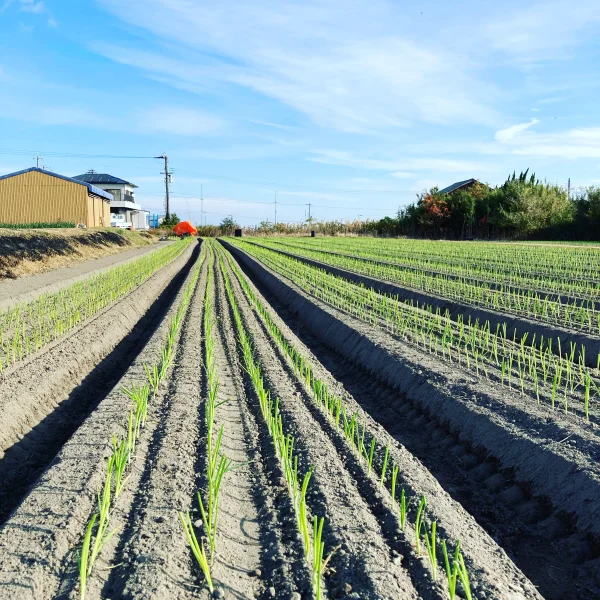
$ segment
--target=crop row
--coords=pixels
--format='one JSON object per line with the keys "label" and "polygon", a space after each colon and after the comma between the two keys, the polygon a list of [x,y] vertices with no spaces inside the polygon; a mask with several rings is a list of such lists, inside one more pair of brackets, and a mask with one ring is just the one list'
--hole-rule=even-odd
{"label": "crop row", "polygon": [[188,247],[191,238],[170,245],[122,266],[118,266],[80,282],[75,283],[57,292],[44,294],[32,302],[20,304],[0,314],[0,371],[14,363],[39,350],[45,345],[60,337],[78,324],[90,318],[141,284],[153,274],[178,257]]}
{"label": "crop row", "polygon": [[292,240],[317,249],[331,249],[363,256],[372,255],[395,262],[416,261],[426,268],[436,268],[437,264],[443,272],[456,268],[459,275],[464,267],[468,273],[476,273],[486,278],[502,280],[518,282],[521,277],[524,281],[557,282],[564,280],[582,284],[582,289],[587,289],[586,284],[591,282],[590,291],[600,288],[600,280],[597,274],[600,268],[600,252],[597,248],[583,247],[522,245],[514,244],[449,242],[402,239],[344,238],[316,238],[308,240]]}
{"label": "crop row", "polygon": [[467,369],[493,379],[510,388],[516,387],[523,395],[530,394],[539,402],[545,398],[553,408],[560,406],[567,412],[573,407],[589,421],[591,407],[599,393],[598,369],[593,370],[585,366],[585,347],[579,350],[573,345],[568,349],[561,349],[560,340],[555,342],[551,339],[529,340],[526,333],[520,340],[507,337],[506,328],[498,327],[493,332],[488,324],[465,324],[460,317],[456,322],[440,312],[410,306],[393,297],[365,287],[264,247],[237,240],[235,244],[293,282],[308,293],[333,306],[351,314],[370,324],[378,326],[426,351]]}
{"label": "crop row", "polygon": [[342,436],[350,449],[365,466],[368,477],[372,473],[377,480],[379,488],[387,490],[393,509],[397,513],[402,533],[406,535],[407,524],[413,519],[414,546],[418,556],[423,550],[429,559],[433,579],[438,580],[438,545],[441,546],[443,562],[447,578],[447,588],[451,599],[456,598],[457,582],[461,582],[465,598],[471,599],[471,590],[468,572],[460,547],[460,542],[456,541],[453,556],[449,555],[447,541],[438,537],[436,522],[426,523],[427,499],[423,496],[408,497],[404,488],[398,489],[399,466],[390,461],[389,446],[380,443],[374,434],[367,429],[366,422],[360,423],[360,415],[356,412],[350,413],[343,399],[330,391],[326,383],[315,375],[314,365],[287,339],[259,298],[255,294],[231,256],[226,254],[229,266],[235,275],[249,302],[253,306],[271,337],[299,378],[310,392],[317,407],[324,412],[329,421]]}
{"label": "crop row", "polygon": [[16,223],[0,223],[0,228],[5,229],[46,229],[69,228],[75,228],[75,222],[65,222],[59,221],[57,222],[35,222],[15,224]]}
{"label": "crop row", "polygon": [[176,340],[179,329],[191,297],[194,291],[201,267],[201,263],[195,268],[190,280],[185,289],[177,311],[170,323],[166,340],[160,355],[154,363],[144,365],[147,381],[142,385],[133,384],[129,387],[122,387],[122,393],[131,399],[132,404],[127,417],[126,433],[119,439],[114,434],[109,442],[113,451],[108,458],[104,485],[97,498],[97,509],[91,516],[85,529],[79,560],[79,586],[81,600],[85,598],[87,583],[102,548],[115,532],[109,530],[112,513],[115,503],[118,499],[127,480],[127,473],[135,454],[136,446],[147,418],[148,406],[156,399],[160,385],[165,379],[173,359]]}
{"label": "crop row", "polygon": [[[207,281],[204,300],[203,328],[205,357],[204,365],[207,382],[207,396],[204,406],[204,416],[206,431],[206,459],[205,488],[202,494],[197,491],[197,498],[204,534],[199,541],[189,511],[179,513],[187,541],[200,568],[211,594],[214,590],[211,572],[215,554],[219,508],[219,495],[224,476],[232,466],[232,461],[221,452],[221,442],[224,430],[223,424],[214,438],[215,412],[220,405],[217,401],[220,383],[215,362],[215,340],[213,332],[213,291],[214,277],[211,247],[206,250],[208,266]],[[209,551],[205,548],[204,539],[208,540]]]}
{"label": "crop row", "polygon": [[[483,281],[474,282],[467,278],[458,278],[442,273],[431,273],[412,265],[407,266],[384,263],[362,258],[306,248],[296,245],[287,249],[297,255],[372,277],[393,282],[411,288],[434,294],[476,306],[480,306],[502,312],[521,315],[541,321],[596,334],[600,332],[600,312],[596,310],[594,301],[588,299],[564,298],[549,296],[533,291],[524,291],[509,287],[497,288]],[[266,247],[279,247],[281,243],[261,240],[260,244]]]}
{"label": "crop row", "polygon": [[496,290],[538,293],[542,297],[549,296],[553,298],[558,296],[583,301],[600,299],[600,281],[592,279],[571,279],[564,276],[539,275],[534,273],[521,274],[513,272],[508,265],[495,265],[491,267],[474,261],[456,262],[443,256],[413,255],[404,251],[394,250],[395,244],[383,247],[379,245],[372,246],[370,242],[355,239],[333,240],[329,243],[312,240],[280,239],[265,240],[285,247],[303,250],[318,250],[328,254],[359,259],[385,265],[391,265],[398,268],[420,271],[427,275],[450,278]]}
{"label": "crop row", "polygon": [[298,528],[304,547],[305,558],[312,573],[312,581],[314,593],[317,600],[323,598],[323,572],[327,562],[324,558],[323,528],[325,523],[325,517],[313,514],[312,521],[309,517],[310,510],[306,499],[309,483],[313,472],[311,468],[302,475],[300,472],[297,451],[295,447],[295,439],[291,434],[286,432],[279,406],[279,399],[273,399],[265,386],[261,369],[252,346],[252,342],[241,317],[222,254],[219,251],[219,263],[231,309],[234,317],[243,358],[243,362],[259,401],[260,409],[285,477],[295,514]]}

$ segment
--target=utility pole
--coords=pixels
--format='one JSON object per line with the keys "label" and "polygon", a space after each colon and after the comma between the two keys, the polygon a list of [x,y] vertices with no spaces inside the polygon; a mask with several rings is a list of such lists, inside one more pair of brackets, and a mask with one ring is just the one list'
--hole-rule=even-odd
{"label": "utility pole", "polygon": [[311,210],[311,205],[312,204],[308,203],[308,219],[309,225],[312,225]]}
{"label": "utility pole", "polygon": [[43,160],[43,156],[38,156],[40,155],[33,157],[33,160],[36,160],[36,167],[39,168],[40,166],[40,160]]}
{"label": "utility pole", "polygon": [[570,199],[570,191],[571,187],[570,176],[568,179],[567,194],[567,198]]}
{"label": "utility pole", "polygon": [[204,215],[203,206],[203,184],[201,184],[201,223],[201,227],[203,224]]}
{"label": "utility pole", "polygon": [[277,191],[275,191],[275,203],[274,201],[275,209],[275,217],[274,221],[275,225],[275,229],[277,226]]}
{"label": "utility pole", "polygon": [[172,173],[168,169],[168,158],[166,154],[161,156],[155,157],[157,159],[164,159],[164,172],[160,173],[165,175],[165,189],[166,193],[165,202],[166,205],[165,210],[165,219],[168,221],[170,218],[170,193],[169,186],[171,181],[171,177]]}

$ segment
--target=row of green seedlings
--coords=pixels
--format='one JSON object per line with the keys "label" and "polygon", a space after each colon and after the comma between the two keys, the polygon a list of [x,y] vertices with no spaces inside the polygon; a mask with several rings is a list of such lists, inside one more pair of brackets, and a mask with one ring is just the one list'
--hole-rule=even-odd
{"label": "row of green seedlings", "polygon": [[[600,313],[595,308],[595,301],[587,299],[571,299],[543,296],[533,291],[524,292],[513,288],[497,289],[482,281],[475,283],[465,277],[455,278],[444,273],[429,273],[411,266],[406,268],[401,265],[385,264],[347,255],[333,254],[327,251],[309,249],[295,245],[295,254],[372,277],[395,282],[401,285],[499,311],[514,313],[541,320],[594,333],[600,332]],[[282,242],[261,241],[261,245],[268,247]]]}
{"label": "row of green seedlings", "polygon": [[597,249],[587,248],[550,247],[538,248],[531,246],[471,244],[429,242],[424,243],[413,240],[383,240],[360,238],[316,239],[301,241],[307,246],[321,248],[335,248],[361,256],[375,256],[388,258],[395,262],[400,261],[410,262],[415,265],[438,266],[443,271],[456,270],[456,274],[477,272],[490,279],[503,278],[510,282],[512,277],[517,277],[529,283],[529,287],[536,287],[536,281],[552,290],[577,290],[578,294],[597,298],[600,287],[597,274],[600,266],[600,253]]}
{"label": "row of green seedlings", "polygon": [[77,325],[93,316],[128,293],[181,254],[189,244],[189,240],[183,240],[151,253],[126,265],[118,266],[53,293],[44,294],[32,302],[21,304],[0,314],[0,371],[41,349],[45,345],[58,338]]}
{"label": "row of green seedlings", "polygon": [[[229,263],[247,297],[256,310],[278,347],[288,358],[294,370],[312,392],[316,404],[324,410],[330,421],[343,436],[350,448],[366,466],[369,474],[373,471],[377,477],[377,463],[380,462],[379,485],[384,488],[390,475],[389,484],[392,504],[398,512],[401,528],[405,530],[410,503],[403,487],[397,500],[397,479],[400,467],[389,462],[389,446],[380,445],[375,436],[368,432],[364,422],[361,428],[357,411],[349,416],[342,398],[336,396],[330,392],[326,383],[315,376],[313,366],[286,338],[266,308],[253,291],[237,266],[228,255]],[[425,521],[426,498],[422,495],[416,506],[415,531],[415,546],[417,554],[421,555],[423,538],[430,563],[433,580],[437,580],[438,574],[437,553],[438,541],[436,520],[428,527]],[[441,546],[448,582],[448,589],[451,600],[456,597],[457,581],[461,582],[466,598],[470,600],[472,596],[468,572],[460,548],[460,541],[456,542],[453,558],[449,555],[446,540],[441,540]],[[372,437],[370,444],[365,442],[368,436]]]}
{"label": "row of green seedlings", "polygon": [[233,312],[245,366],[259,400],[261,412],[266,424],[284,473],[304,547],[305,558],[312,573],[312,584],[316,599],[321,600],[323,596],[323,573],[329,559],[324,559],[324,544],[322,540],[325,517],[312,516],[312,537],[310,533],[309,510],[306,499],[307,490],[313,471],[309,469],[302,477],[299,471],[298,456],[294,452],[295,437],[285,433],[281,414],[279,408],[279,399],[273,400],[269,392],[265,388],[260,366],[255,357],[250,338],[246,332],[222,257],[219,253],[219,260],[229,301]]}
{"label": "row of green seedlings", "polygon": [[[214,277],[212,261],[212,251],[209,250],[207,280],[204,302],[203,329],[205,352],[205,372],[207,379],[207,395],[204,414],[207,437],[206,487],[203,500],[201,493],[197,491],[197,499],[200,511],[204,533],[199,542],[189,511],[178,513],[189,545],[196,560],[201,569],[210,592],[214,592],[214,586],[211,572],[215,554],[219,508],[219,494],[224,476],[232,467],[232,461],[220,452],[224,428],[222,424],[213,442],[216,409],[226,401],[218,403],[219,382],[215,360],[215,340],[213,332],[213,309],[212,296]],[[204,542],[205,537],[208,541],[209,551],[207,552]]]}
{"label": "row of green seedlings", "polygon": [[5,229],[47,229],[70,228],[75,228],[75,222],[67,222],[59,221],[57,222],[41,222],[19,223],[0,223],[0,228]]}
{"label": "row of green seedlings", "polygon": [[489,323],[465,323],[461,316],[455,321],[441,311],[415,307],[402,302],[397,297],[378,292],[292,258],[262,247],[234,242],[276,271],[293,280],[296,285],[318,298],[373,325],[383,327],[391,333],[437,356],[475,371],[479,376],[480,370],[489,378],[491,368],[492,378],[512,389],[514,378],[522,395],[533,394],[539,403],[543,397],[554,407],[559,399],[565,411],[569,411],[571,399],[577,401],[576,407],[579,412],[579,401],[586,419],[589,423],[591,401],[600,393],[598,377],[600,369],[600,354],[593,377],[591,369],[586,366],[585,347],[581,346],[578,352],[575,344],[571,343],[569,352],[563,349],[559,338],[554,345],[552,339],[539,338],[539,348],[534,336],[529,344],[527,332],[520,339],[508,337],[506,325],[492,332]]}
{"label": "row of green seedlings", "polygon": [[133,406],[129,412],[126,432],[119,441],[114,434],[111,441],[112,453],[108,459],[105,479],[103,488],[97,497],[97,509],[91,517],[86,527],[79,559],[79,579],[81,600],[85,598],[87,583],[100,552],[109,539],[117,532],[109,529],[112,510],[123,489],[128,477],[126,473],[135,455],[136,446],[147,419],[148,404],[156,399],[161,382],[165,380],[173,358],[178,331],[198,279],[199,269],[197,266],[183,294],[181,302],[175,315],[170,323],[165,344],[157,361],[153,364],[144,364],[147,382],[143,385],[122,386],[121,391],[132,400]]}
{"label": "row of green seedlings", "polygon": [[545,294],[558,295],[564,294],[577,298],[597,300],[600,295],[599,281],[587,278],[579,279],[565,278],[565,274],[541,275],[531,271],[523,272],[515,272],[509,263],[491,266],[481,262],[467,261],[458,262],[443,255],[417,255],[404,251],[392,250],[388,244],[383,247],[375,247],[362,243],[358,244],[356,239],[336,240],[325,240],[324,243],[315,244],[313,240],[286,240],[277,239],[272,241],[290,248],[314,249],[332,254],[390,265],[405,269],[415,269],[442,276],[446,275],[477,283],[481,282],[494,288],[498,286],[502,289],[513,288],[520,290],[535,290]]}

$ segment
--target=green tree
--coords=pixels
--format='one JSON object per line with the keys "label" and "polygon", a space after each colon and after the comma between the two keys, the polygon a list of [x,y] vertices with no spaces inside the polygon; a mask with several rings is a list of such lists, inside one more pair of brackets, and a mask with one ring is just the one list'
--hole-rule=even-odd
{"label": "green tree", "polygon": [[591,226],[595,228],[600,226],[600,186],[591,186],[586,191],[588,207],[587,214]]}
{"label": "green tree", "polygon": [[240,227],[230,214],[222,220],[219,227],[223,235],[229,235],[233,234],[233,230]]}
{"label": "green tree", "polygon": [[162,226],[171,228],[177,225],[180,221],[178,217],[175,213],[171,213],[168,219],[165,217],[162,222],[161,225]]}
{"label": "green tree", "polygon": [[527,170],[516,177],[514,173],[504,184],[492,192],[490,200],[490,215],[489,222],[502,230],[518,236],[526,236],[538,231],[568,224],[573,221],[575,206],[568,200],[566,192],[557,186],[539,181],[533,173],[529,178]]}

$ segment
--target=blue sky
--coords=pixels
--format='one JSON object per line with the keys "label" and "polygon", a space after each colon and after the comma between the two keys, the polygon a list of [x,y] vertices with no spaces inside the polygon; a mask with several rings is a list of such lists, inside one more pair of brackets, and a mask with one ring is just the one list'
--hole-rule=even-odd
{"label": "blue sky", "polygon": [[497,185],[512,171],[530,168],[546,180],[565,185],[569,176],[574,187],[600,183],[600,3],[595,0],[528,2],[385,2],[380,0],[312,1],[223,0],[214,3],[195,0],[0,0],[0,174],[32,166],[32,150],[43,152],[45,166],[71,176],[88,170],[105,171],[138,184],[138,200],[152,212],[160,212],[164,196],[160,161],[149,159],[80,158],[60,155],[153,156],[167,152],[173,172],[173,209],[181,217],[200,221],[200,185],[203,190],[207,223],[217,223],[228,213],[245,225],[273,218],[276,191],[279,221],[303,221],[310,202],[313,217],[324,219],[380,218],[413,200],[419,190],[472,177]]}

